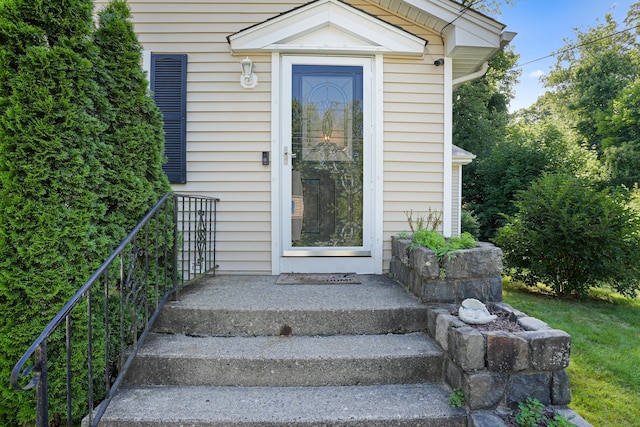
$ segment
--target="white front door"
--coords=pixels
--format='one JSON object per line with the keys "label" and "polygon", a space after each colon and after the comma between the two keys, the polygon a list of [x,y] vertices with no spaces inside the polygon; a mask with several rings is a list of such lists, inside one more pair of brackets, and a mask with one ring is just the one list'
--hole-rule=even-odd
{"label": "white front door", "polygon": [[283,56],[281,72],[281,128],[279,149],[280,173],[279,185],[281,238],[279,260],[279,272],[346,272],[375,273],[374,250],[374,143],[372,135],[372,58],[315,57]]}

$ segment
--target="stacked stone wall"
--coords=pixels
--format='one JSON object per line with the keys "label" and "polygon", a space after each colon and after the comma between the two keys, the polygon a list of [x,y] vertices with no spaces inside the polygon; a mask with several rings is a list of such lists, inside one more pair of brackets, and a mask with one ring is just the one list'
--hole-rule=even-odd
{"label": "stacked stone wall", "polygon": [[[410,248],[411,241],[394,238],[390,274],[424,302],[428,308],[428,332],[445,352],[445,381],[450,387],[462,389],[469,410],[491,410],[501,407],[516,408],[518,403],[532,397],[547,405],[565,406],[569,404],[571,399],[568,375],[565,370],[569,363],[571,340],[568,334],[501,302],[502,298],[502,251],[493,245],[481,242],[476,248],[457,252],[452,256],[439,262],[433,251],[425,248]],[[478,330],[460,320],[456,315],[460,303],[467,298],[475,298],[485,303],[491,311],[507,313],[508,318],[522,328],[522,332],[509,332],[498,330],[486,332]]]}
{"label": "stacked stone wall", "polygon": [[410,291],[427,303],[460,303],[467,298],[475,298],[484,302],[497,302],[502,301],[502,250],[489,243],[479,243],[478,248],[457,251],[446,256],[440,261],[432,250],[422,247],[411,249],[411,240],[395,238],[392,239],[392,258],[390,264],[390,275],[408,287]]}
{"label": "stacked stone wall", "polygon": [[529,317],[506,304],[498,303],[488,305],[493,312],[500,311],[507,312],[513,321],[526,330],[521,332],[489,331],[479,331],[463,322],[455,315],[450,314],[455,306],[428,306],[428,332],[445,351],[445,381],[451,388],[461,388],[470,410],[488,410],[500,407],[516,408],[518,403],[532,397],[547,405],[561,406],[568,405],[571,401],[569,380],[565,369],[569,363],[571,340],[566,332],[554,329],[537,319]]}

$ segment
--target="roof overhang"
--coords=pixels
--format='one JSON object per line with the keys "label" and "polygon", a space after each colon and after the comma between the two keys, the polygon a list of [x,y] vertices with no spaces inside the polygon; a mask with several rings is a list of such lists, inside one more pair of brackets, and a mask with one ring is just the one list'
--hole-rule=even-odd
{"label": "roof overhang", "polygon": [[471,163],[477,156],[455,145],[452,145],[452,164],[457,165],[465,165]]}
{"label": "roof overhang", "polygon": [[423,56],[427,41],[347,4],[339,0],[317,0],[229,36],[228,39],[233,53],[253,53],[263,51],[297,53],[319,52],[337,54],[374,54],[378,53],[408,56]]}
{"label": "roof overhang", "polygon": [[[401,28],[339,0],[316,0],[260,23],[247,28],[227,37],[233,53],[283,52],[294,53],[305,53],[314,52],[330,54],[384,54],[421,57],[425,52],[426,40],[411,33],[408,28]],[[412,23],[440,35],[444,44],[444,55],[450,59],[449,63],[452,68],[452,78],[457,81],[466,81],[465,77],[475,77],[484,64],[515,37],[516,33],[504,31],[506,25],[452,0],[367,0]]]}
{"label": "roof overhang", "polygon": [[384,7],[391,12],[403,16],[421,26],[436,32],[442,36],[444,41],[444,55],[450,58],[453,66],[453,78],[458,79],[478,71],[482,66],[515,37],[515,33],[504,31],[505,25],[489,17],[452,0],[368,0]]}

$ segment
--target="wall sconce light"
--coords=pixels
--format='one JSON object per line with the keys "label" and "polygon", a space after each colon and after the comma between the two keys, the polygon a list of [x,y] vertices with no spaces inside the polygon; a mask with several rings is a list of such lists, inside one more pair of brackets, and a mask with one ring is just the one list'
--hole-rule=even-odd
{"label": "wall sconce light", "polygon": [[258,79],[257,75],[253,72],[254,68],[253,62],[247,57],[241,61],[241,68],[242,74],[240,80],[240,82],[243,88],[250,89],[255,88],[258,83]]}
{"label": "wall sconce light", "polygon": [[445,59],[444,58],[440,58],[434,61],[434,65],[437,67],[443,65],[445,63]]}

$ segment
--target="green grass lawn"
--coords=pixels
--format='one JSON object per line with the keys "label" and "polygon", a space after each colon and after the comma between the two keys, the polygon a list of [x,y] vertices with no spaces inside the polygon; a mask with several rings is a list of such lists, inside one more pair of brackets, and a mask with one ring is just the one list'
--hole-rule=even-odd
{"label": "green grass lawn", "polygon": [[571,407],[594,426],[640,427],[640,298],[627,299],[605,292],[594,294],[591,300],[581,301],[553,298],[541,293],[533,293],[505,279],[504,286],[504,301],[529,315],[545,321],[554,328],[568,332],[572,339],[570,365],[567,370],[570,376],[572,397]]}

